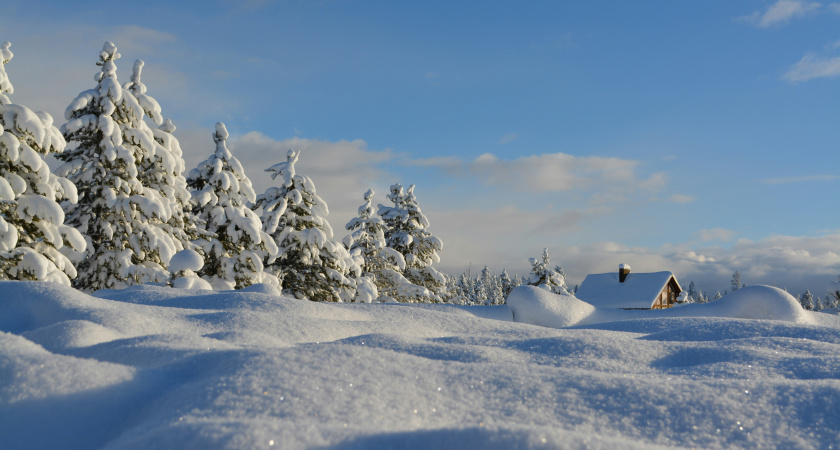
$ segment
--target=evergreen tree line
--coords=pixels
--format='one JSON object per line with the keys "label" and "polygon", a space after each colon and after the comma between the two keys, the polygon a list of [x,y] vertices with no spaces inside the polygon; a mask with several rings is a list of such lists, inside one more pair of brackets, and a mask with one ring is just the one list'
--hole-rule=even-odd
{"label": "evergreen tree line", "polygon": [[[414,186],[391,185],[388,206],[379,205],[375,213],[371,203],[373,192],[368,190],[358,216],[345,226],[351,234],[341,241],[334,239],[326,202],[317,195],[314,182],[294,169],[300,153],[290,149],[285,160],[266,169],[278,184],[258,196],[240,163],[227,147],[228,133],[223,123],[217,123],[212,136],[216,149],[186,176],[182,151],[173,133],[175,128],[142,81],[143,61],[135,62],[129,82],[119,84],[116,63],[120,56],[116,46],[108,41],[99,54],[94,87],[78,94],[65,110],[65,123],[57,129],[51,116],[11,102],[13,88],[5,69],[13,56],[8,41],[0,47],[0,171],[0,279],[54,281],[89,292],[101,289],[119,289],[142,283],[168,284],[179,288],[238,289],[258,283],[272,284],[299,298],[322,301],[367,301],[440,302],[448,299],[445,276],[433,268],[443,243],[428,231],[429,224],[414,195]],[[52,172],[44,159],[51,153],[63,164]]]}
{"label": "evergreen tree line", "polygon": [[491,273],[486,265],[478,274],[473,275],[470,267],[458,277],[448,277],[447,286],[453,303],[468,305],[494,305],[503,304],[512,290],[516,287],[523,285],[537,286],[557,294],[567,295],[577,290],[568,290],[565,281],[565,274],[561,266],[551,267],[548,250],[544,249],[541,258],[530,258],[531,270],[527,276],[523,278],[516,274],[512,277],[504,269],[501,274]]}

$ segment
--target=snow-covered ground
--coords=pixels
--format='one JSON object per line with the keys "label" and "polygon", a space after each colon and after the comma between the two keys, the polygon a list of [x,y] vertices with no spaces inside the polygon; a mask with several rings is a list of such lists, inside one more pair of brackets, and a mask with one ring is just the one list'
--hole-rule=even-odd
{"label": "snow-covered ground", "polygon": [[840,317],[804,311],[792,297],[772,287],[745,287],[716,302],[661,311],[600,310],[577,300],[526,286],[516,289],[505,306],[467,307],[436,305],[315,303],[281,297],[263,284],[235,292],[193,291],[147,286],[87,295],[52,283],[2,282],[0,293],[0,449],[298,448],[654,448],[658,447],[835,448],[840,440]]}

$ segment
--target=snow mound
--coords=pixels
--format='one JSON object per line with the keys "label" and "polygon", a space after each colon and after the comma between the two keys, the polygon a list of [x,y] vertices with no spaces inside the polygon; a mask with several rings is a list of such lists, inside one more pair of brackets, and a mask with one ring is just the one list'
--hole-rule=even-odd
{"label": "snow mound", "polygon": [[513,312],[513,321],[548,327],[557,328],[567,327],[579,323],[596,312],[595,307],[570,295],[559,295],[534,286],[521,286],[514,289],[509,295],[506,302]]}
{"label": "snow mound", "polygon": [[204,266],[204,261],[201,255],[193,249],[184,249],[174,254],[170,260],[169,264],[169,268],[171,272],[175,273],[188,270],[195,272],[199,271]]}
{"label": "snow mound", "polygon": [[543,289],[531,286],[523,286],[515,288],[508,297],[507,303],[513,313],[514,321],[555,328],[625,320],[653,318],[712,317],[748,319],[776,320],[807,324],[825,324],[831,321],[826,314],[816,313],[804,310],[796,299],[788,293],[778,288],[761,285],[744,287],[714,302],[703,304],[695,304],[661,310],[624,310],[608,308],[598,308],[571,295],[557,295]]}

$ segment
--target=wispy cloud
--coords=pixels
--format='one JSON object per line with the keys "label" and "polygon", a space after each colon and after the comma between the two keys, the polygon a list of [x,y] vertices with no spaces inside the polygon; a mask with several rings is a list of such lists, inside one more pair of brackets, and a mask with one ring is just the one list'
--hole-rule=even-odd
{"label": "wispy cloud", "polygon": [[809,52],[798,62],[789,68],[789,69],[781,78],[791,82],[805,81],[817,78],[840,76],[840,56],[822,57],[815,54],[816,53]]}
{"label": "wispy cloud", "polygon": [[500,145],[504,145],[508,143],[512,142],[517,139],[519,137],[517,133],[512,133],[504,135],[500,138],[499,143]]}
{"label": "wispy cloud", "polygon": [[469,162],[453,158],[413,160],[411,164],[428,166],[433,165],[448,171],[468,172],[476,176],[486,184],[504,186],[520,192],[547,193],[586,189],[597,187],[627,187],[649,189],[660,189],[664,184],[665,178],[663,174],[654,174],[645,179],[640,179],[635,172],[640,162],[612,157],[579,157],[563,153],[556,153],[528,156],[510,160],[501,159],[491,153],[486,153]]}
{"label": "wispy cloud", "polygon": [[758,27],[763,28],[785,24],[793,19],[803,17],[822,8],[822,4],[815,2],[809,2],[798,0],[780,0],[770,6],[763,12],[757,11],[750,15],[739,18]]}
{"label": "wispy cloud", "polygon": [[790,183],[813,182],[820,182],[831,181],[840,179],[840,176],[836,175],[829,175],[816,175],[796,177],[775,178],[769,179],[764,179],[759,181],[768,184],[783,184]]}
{"label": "wispy cloud", "polygon": [[695,198],[697,197],[680,194],[674,194],[669,197],[669,201],[680,204],[684,204],[693,202],[697,199]]}

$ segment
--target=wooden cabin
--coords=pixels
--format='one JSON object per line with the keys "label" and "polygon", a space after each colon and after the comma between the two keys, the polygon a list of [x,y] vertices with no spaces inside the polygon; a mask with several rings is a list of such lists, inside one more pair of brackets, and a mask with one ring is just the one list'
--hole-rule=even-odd
{"label": "wooden cabin", "polygon": [[660,309],[669,308],[675,305],[678,297],[682,290],[673,273],[668,271],[649,273],[630,273],[630,265],[620,264],[618,272],[587,275],[575,294],[576,298],[601,308],[634,309]]}

